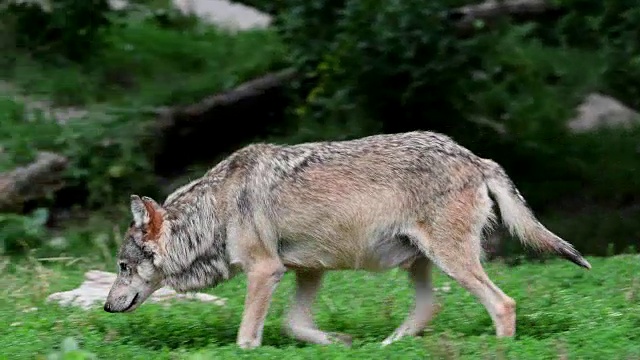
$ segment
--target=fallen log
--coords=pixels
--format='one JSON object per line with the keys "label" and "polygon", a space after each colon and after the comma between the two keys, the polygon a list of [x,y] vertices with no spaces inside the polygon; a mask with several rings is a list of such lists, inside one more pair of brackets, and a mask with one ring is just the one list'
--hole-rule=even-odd
{"label": "fallen log", "polygon": [[171,176],[180,174],[185,167],[199,161],[209,162],[226,150],[238,146],[247,139],[247,130],[254,136],[259,136],[268,132],[273,124],[281,123],[288,102],[285,92],[285,87],[296,75],[294,70],[288,68],[283,70],[266,74],[223,92],[209,96],[194,104],[165,109],[158,117],[151,131],[156,173],[162,176]]}
{"label": "fallen log", "polygon": [[286,82],[295,78],[295,69],[288,68],[277,72],[267,74],[241,84],[234,88],[224,92],[212,95],[196,103],[186,106],[167,109],[160,117],[158,124],[158,130],[162,131],[173,126],[178,122],[183,121],[193,121],[220,107],[232,106],[246,99],[262,95],[280,87]]}
{"label": "fallen log", "polygon": [[19,211],[25,202],[34,200],[38,200],[50,195],[64,186],[63,178],[64,172],[68,166],[68,161],[64,156],[49,152],[40,152],[32,163],[0,174],[0,211]]}
{"label": "fallen log", "polygon": [[552,4],[547,0],[490,0],[479,4],[469,5],[454,9],[448,12],[447,18],[456,23],[456,26],[462,35],[467,35],[475,30],[476,22],[482,22],[484,26],[490,26],[496,23],[500,19],[510,17],[520,21],[534,20],[543,17],[556,16],[560,14],[561,8]]}

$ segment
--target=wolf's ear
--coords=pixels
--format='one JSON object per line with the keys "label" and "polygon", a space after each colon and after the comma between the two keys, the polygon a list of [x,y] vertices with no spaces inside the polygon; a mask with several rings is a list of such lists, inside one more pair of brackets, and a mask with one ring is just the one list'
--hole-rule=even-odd
{"label": "wolf's ear", "polygon": [[162,226],[164,210],[156,201],[147,196],[140,197],[136,195],[131,195],[131,209],[133,216],[135,226],[142,229],[146,234],[145,241],[156,240],[160,232]]}
{"label": "wolf's ear", "polygon": [[136,227],[140,227],[149,222],[149,214],[145,205],[143,201],[139,196],[134,194],[130,196],[131,202],[131,210],[133,217],[134,224]]}
{"label": "wolf's ear", "polygon": [[162,208],[156,201],[149,197],[145,196],[144,195],[141,199],[147,209],[147,210],[150,214],[156,211],[160,211],[164,210]]}

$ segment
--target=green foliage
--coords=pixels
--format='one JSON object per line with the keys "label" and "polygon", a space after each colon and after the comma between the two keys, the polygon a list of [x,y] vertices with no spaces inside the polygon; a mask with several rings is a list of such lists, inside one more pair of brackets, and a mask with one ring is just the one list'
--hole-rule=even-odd
{"label": "green foliage", "polygon": [[113,28],[105,39],[106,45],[99,57],[89,59],[81,64],[34,61],[28,54],[16,52],[12,61],[4,58],[4,67],[0,69],[0,74],[31,93],[43,94],[52,98],[57,105],[85,105],[99,103],[108,103],[110,107],[121,106],[134,111],[152,106],[162,106],[175,105],[197,101],[203,97],[234,86],[275,67],[283,55],[283,46],[273,31],[249,31],[235,35],[204,24],[177,29],[162,27],[152,18],[138,16],[133,13],[119,20],[119,26]]}
{"label": "green foliage", "polygon": [[[532,143],[549,153],[554,151],[548,140],[565,134],[563,123],[558,119],[566,119],[584,94],[598,85],[598,58],[575,67],[571,62],[586,55],[579,50],[550,49],[532,38],[530,26],[503,27],[468,38],[460,38],[454,23],[445,16],[447,10],[460,4],[451,0],[426,3],[419,1],[386,2],[372,1],[291,1],[279,15],[280,30],[284,39],[291,47],[289,61],[305,75],[298,85],[303,94],[297,101],[294,114],[303,123],[345,124],[367,118],[378,127],[364,127],[359,135],[369,134],[371,128],[392,132],[422,128],[445,132],[471,148],[489,155],[502,153],[504,147],[517,143]],[[477,118],[484,118],[505,128],[512,137],[511,141],[496,139],[496,133],[479,122]],[[486,147],[477,145],[493,137]]]}
{"label": "green foliage", "polygon": [[34,159],[37,151],[46,150],[57,152],[68,157],[71,163],[67,178],[69,186],[85,188],[89,196],[87,200],[89,206],[112,204],[120,199],[121,195],[133,189],[148,189],[154,178],[140,175],[148,172],[152,169],[144,146],[143,125],[123,116],[93,118],[85,121],[77,120],[62,124],[38,112],[33,113],[26,111],[23,105],[5,100],[0,102],[0,136],[5,140],[3,144],[5,151],[0,158],[0,167],[7,169],[24,164]]}
{"label": "green foliage", "polygon": [[635,108],[640,108],[640,51],[640,44],[637,40],[640,35],[640,30],[636,25],[640,19],[640,8],[635,0],[558,0],[559,5],[568,10],[567,14],[554,23],[541,24],[538,29],[538,35],[546,39],[552,44],[560,44],[577,48],[588,49],[606,60],[606,65],[602,69],[603,88],[612,95]]}
{"label": "green foliage", "polygon": [[285,42],[290,44],[290,61],[305,76],[301,83],[313,83],[310,89],[302,88],[303,93],[295,113],[311,122],[323,121],[343,123],[351,121],[353,108],[363,109],[363,117],[373,117],[379,122],[394,113],[394,129],[418,127],[439,122],[448,126],[459,124],[458,108],[461,104],[459,87],[463,63],[468,60],[464,54],[473,52],[474,43],[456,40],[449,22],[442,15],[446,5],[441,2],[400,1],[388,2],[366,1],[291,1],[287,2],[289,8],[280,14],[281,31]]}
{"label": "green foliage", "polygon": [[[606,258],[589,258],[594,270],[587,271],[559,258],[544,264],[524,264],[515,268],[493,263],[487,266],[488,275],[503,291],[517,301],[517,330],[515,339],[497,339],[490,317],[482,305],[464,289],[436,269],[433,277],[437,301],[442,307],[422,337],[404,339],[387,347],[380,348],[380,342],[402,323],[413,304],[413,291],[404,271],[392,271],[380,274],[346,271],[328,273],[314,308],[315,318],[320,329],[349,333],[354,336],[354,345],[349,350],[339,345],[325,346],[304,344],[282,335],[281,328],[294,288],[294,274],[286,274],[276,290],[265,324],[263,347],[251,351],[241,350],[234,343],[241,318],[247,281],[243,275],[207,292],[227,299],[224,307],[195,302],[177,302],[169,306],[147,302],[131,314],[110,314],[102,311],[99,303],[90,311],[43,302],[51,292],[72,290],[83,281],[83,271],[102,266],[93,256],[98,250],[89,249],[86,261],[79,260],[70,265],[62,263],[33,268],[24,261],[15,261],[0,278],[0,319],[6,324],[0,328],[4,354],[11,358],[32,358],[58,348],[65,338],[72,337],[82,344],[81,348],[101,359],[224,359],[232,357],[278,359],[343,359],[364,358],[373,359],[428,358],[483,359],[487,358],[528,359],[582,358],[587,359],[634,359],[640,356],[638,327],[640,323],[640,279],[637,272],[638,254]],[[46,291],[39,293],[35,290],[44,286]],[[113,272],[112,263],[106,269]]]}
{"label": "green foliage", "polygon": [[43,208],[35,210],[33,213],[27,215],[9,214],[0,214],[0,254],[6,254],[19,253],[41,245],[46,238],[47,233],[45,226],[48,216],[48,210]]}
{"label": "green foliage", "polygon": [[[171,106],[198,101],[203,97],[235,86],[274,67],[282,56],[283,48],[275,33],[268,31],[249,31],[238,34],[229,33],[161,8],[151,9],[139,4],[132,10],[111,19],[115,25],[101,35],[103,42],[99,52],[87,47],[87,51],[99,56],[83,58],[80,62],[45,59],[33,56],[32,49],[7,48],[8,52],[0,55],[0,77],[22,92],[13,95],[10,88],[0,99],[0,137],[2,144],[0,155],[0,172],[31,162],[39,151],[53,151],[68,157],[70,165],[65,177],[65,193],[58,196],[66,206],[79,205],[86,209],[109,208],[122,203],[130,193],[143,193],[149,196],[161,196],[161,189],[153,170],[152,144],[156,119],[151,111],[159,106]],[[16,252],[40,247],[49,234],[29,216],[7,215],[0,220],[6,225],[0,230],[3,251]],[[45,107],[72,106],[71,110],[87,113],[77,118],[54,119],[49,112],[34,109],[34,102]]]}
{"label": "green foliage", "polygon": [[74,61],[80,61],[85,59],[101,48],[104,33],[108,28],[111,22],[109,16],[111,11],[108,0],[61,0],[39,1],[16,1],[10,0],[4,7],[0,16],[0,21],[6,33],[0,36],[12,36],[17,47],[27,48],[35,55],[60,55]]}

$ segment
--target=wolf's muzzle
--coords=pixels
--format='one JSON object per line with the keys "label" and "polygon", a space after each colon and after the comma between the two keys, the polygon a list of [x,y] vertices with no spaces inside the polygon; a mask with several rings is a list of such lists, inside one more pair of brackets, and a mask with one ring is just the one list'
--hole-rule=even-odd
{"label": "wolf's muzzle", "polygon": [[111,309],[111,308],[110,304],[108,302],[104,304],[104,311],[111,313],[115,312]]}

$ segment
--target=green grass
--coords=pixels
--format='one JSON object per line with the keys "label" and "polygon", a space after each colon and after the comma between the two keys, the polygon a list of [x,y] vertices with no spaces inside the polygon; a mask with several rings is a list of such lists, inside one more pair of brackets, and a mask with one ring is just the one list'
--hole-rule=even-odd
{"label": "green grass", "polygon": [[36,358],[58,350],[65,338],[74,337],[82,348],[101,359],[145,359],[290,358],[366,358],[370,359],[465,358],[553,359],[566,355],[571,359],[640,359],[640,259],[636,254],[608,258],[590,258],[594,270],[586,272],[565,261],[553,260],[544,265],[528,264],[512,268],[497,264],[486,265],[489,275],[503,290],[518,301],[517,334],[516,339],[496,340],[490,318],[484,309],[472,296],[439,272],[435,273],[435,286],[439,288],[449,282],[450,292],[438,291],[438,302],[444,306],[423,337],[406,339],[385,348],[378,345],[403,319],[411,305],[412,293],[404,272],[398,270],[377,274],[358,272],[333,272],[328,275],[316,305],[317,321],[322,329],[349,333],[355,336],[354,347],[306,345],[281,335],[281,322],[293,289],[293,275],[287,274],[277,290],[265,325],[263,347],[250,351],[239,350],[234,343],[241,315],[245,290],[244,275],[208,291],[228,299],[225,307],[185,301],[168,307],[148,302],[132,314],[108,314],[98,305],[90,312],[43,302],[51,292],[69,290],[79,285],[84,271],[91,268],[112,268],[96,256],[85,258],[70,265],[57,264],[44,266],[36,261],[4,259],[0,288],[0,341],[2,352],[9,359]]}

